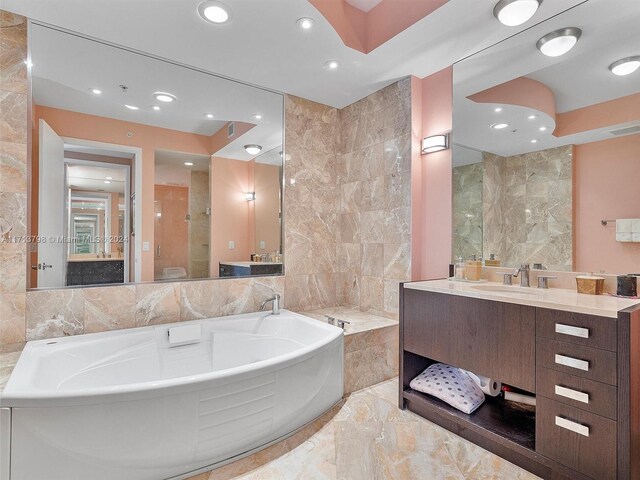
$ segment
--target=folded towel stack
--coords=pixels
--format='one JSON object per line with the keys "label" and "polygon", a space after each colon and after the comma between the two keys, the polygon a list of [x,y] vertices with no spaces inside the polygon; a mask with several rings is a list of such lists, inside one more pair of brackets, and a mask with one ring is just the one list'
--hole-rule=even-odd
{"label": "folded towel stack", "polygon": [[616,240],[620,242],[640,242],[640,219],[616,219]]}

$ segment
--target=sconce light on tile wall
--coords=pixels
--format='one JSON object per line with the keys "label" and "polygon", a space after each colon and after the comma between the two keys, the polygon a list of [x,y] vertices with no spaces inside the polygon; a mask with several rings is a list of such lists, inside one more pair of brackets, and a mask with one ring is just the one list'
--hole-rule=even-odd
{"label": "sconce light on tile wall", "polygon": [[245,199],[248,201],[253,201],[256,199],[256,195],[255,192],[247,192],[245,195]]}
{"label": "sconce light on tile wall", "polygon": [[445,150],[449,148],[449,134],[442,134],[440,135],[436,135],[425,137],[422,141],[422,147],[421,152],[423,155],[440,151]]}

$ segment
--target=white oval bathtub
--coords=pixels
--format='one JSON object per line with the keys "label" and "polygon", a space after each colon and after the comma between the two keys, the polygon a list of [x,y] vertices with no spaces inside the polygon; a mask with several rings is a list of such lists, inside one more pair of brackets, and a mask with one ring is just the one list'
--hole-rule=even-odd
{"label": "white oval bathtub", "polygon": [[[10,476],[1,480],[32,480],[39,477],[54,480],[153,480],[185,478],[203,469],[224,463],[281,439],[313,420],[339,401],[343,394],[343,330],[283,309],[279,316],[259,313],[31,342],[27,344],[0,398],[2,410],[2,438],[11,441],[1,447],[5,461],[10,451]],[[189,345],[169,346],[169,328],[200,324],[201,339]]]}

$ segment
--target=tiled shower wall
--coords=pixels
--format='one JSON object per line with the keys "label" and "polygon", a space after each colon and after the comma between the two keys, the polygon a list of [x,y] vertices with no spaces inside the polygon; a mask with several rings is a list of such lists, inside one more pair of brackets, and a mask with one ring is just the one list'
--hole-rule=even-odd
{"label": "tiled shower wall", "polygon": [[[0,243],[0,348],[34,339],[94,332],[256,311],[261,300],[276,292],[282,294],[287,308],[300,311],[346,304],[392,316],[397,316],[397,282],[409,278],[409,194],[410,188],[408,143],[410,122],[408,81],[403,80],[339,112],[333,108],[290,96],[285,97],[285,142],[287,154],[285,169],[285,277],[270,277],[145,284],[26,292],[26,243]],[[15,236],[26,235],[28,112],[28,78],[26,69],[27,37],[26,19],[1,11],[0,49],[0,233]],[[353,201],[364,202],[349,206],[347,196],[344,205],[349,211],[343,212],[342,185],[354,184],[358,194]],[[350,297],[349,285],[355,285],[357,293]],[[378,262],[373,268],[367,259]]]}
{"label": "tiled shower wall", "polygon": [[460,256],[465,260],[476,254],[476,258],[483,257],[483,177],[484,169],[483,162],[453,167],[452,178],[453,206],[452,212],[453,228],[452,262],[456,262]]}
{"label": "tiled shower wall", "polygon": [[495,253],[505,266],[514,266],[524,263],[543,263],[549,270],[572,271],[572,145],[522,155],[505,157],[484,153],[483,197],[484,254]]}

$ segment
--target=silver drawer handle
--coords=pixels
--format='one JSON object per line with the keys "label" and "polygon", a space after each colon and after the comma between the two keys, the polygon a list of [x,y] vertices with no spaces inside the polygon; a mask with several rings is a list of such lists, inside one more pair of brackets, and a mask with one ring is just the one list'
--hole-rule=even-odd
{"label": "silver drawer handle", "polygon": [[555,385],[555,394],[560,396],[581,402],[587,404],[589,403],[589,394],[571,389],[557,385]]}
{"label": "silver drawer handle", "polygon": [[589,438],[590,429],[586,426],[566,419],[555,415],[555,424],[560,427],[571,431]]}
{"label": "silver drawer handle", "polygon": [[585,371],[589,371],[589,362],[587,361],[574,358],[558,354],[555,354],[555,363],[561,365]]}
{"label": "silver drawer handle", "polygon": [[590,335],[589,329],[562,324],[556,323],[555,326],[555,332],[561,334],[577,337],[584,338],[589,338],[589,333]]}

